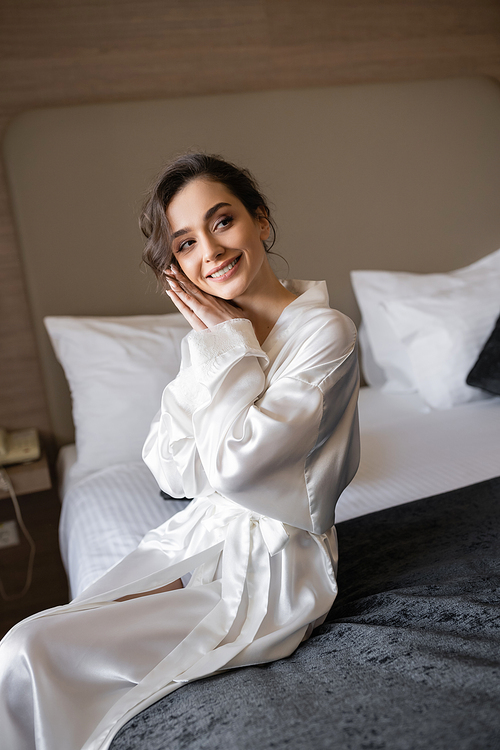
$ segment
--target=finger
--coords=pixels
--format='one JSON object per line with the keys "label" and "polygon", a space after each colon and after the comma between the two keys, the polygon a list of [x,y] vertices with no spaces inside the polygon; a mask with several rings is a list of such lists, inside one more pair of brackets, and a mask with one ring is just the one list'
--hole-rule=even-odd
{"label": "finger", "polygon": [[182,270],[171,264],[170,268],[172,273],[172,277],[185,291],[194,296],[205,295],[205,293],[197,286],[184,274]]}
{"label": "finger", "polygon": [[189,284],[189,280],[183,274],[179,274],[175,275],[172,271],[173,266],[170,266],[168,270],[164,270],[163,272],[166,278],[170,285],[172,285],[172,282],[179,284],[182,288],[185,282]]}
{"label": "finger", "polygon": [[179,293],[173,290],[168,290],[166,293],[172,301],[182,314],[186,317],[195,315],[195,314],[189,305],[187,305],[185,301],[182,300],[180,295],[182,292]]}
{"label": "finger", "polygon": [[182,287],[180,285],[175,279],[171,278],[172,279],[168,279],[168,281],[170,288],[176,292],[179,291],[184,291]]}
{"label": "finger", "polygon": [[214,306],[212,299],[202,293],[198,295],[193,294],[189,291],[185,291],[180,285],[176,284],[172,286],[172,290],[180,301],[196,315],[200,320],[205,321],[205,316]]}
{"label": "finger", "polygon": [[176,294],[180,296],[184,303],[193,310],[197,312],[196,307],[205,304],[209,296],[200,290],[195,285],[188,281],[189,288],[186,288],[187,284],[181,283],[175,279],[168,279],[171,288]]}
{"label": "finger", "polygon": [[166,277],[170,288],[177,292],[187,292],[185,286],[180,279],[176,279],[165,271],[164,272]]}
{"label": "finger", "polygon": [[183,285],[181,285],[180,280],[166,274],[166,276],[169,286],[176,291],[186,291]]}
{"label": "finger", "polygon": [[169,268],[170,275],[180,283],[185,283],[183,282],[189,283],[189,280],[185,274],[175,265],[171,265]]}
{"label": "finger", "polygon": [[184,304],[184,309],[177,305],[178,309],[182,312],[188,321],[194,326],[191,318],[185,309],[188,309],[204,327],[208,328],[231,319],[242,317],[241,312],[238,307],[225,300],[210,294],[206,293],[201,290],[183,275],[176,272],[176,278],[167,277],[172,290],[175,294],[178,300]]}
{"label": "finger", "polygon": [[207,327],[190,308],[180,298],[174,291],[167,290],[166,293],[180,312],[185,318],[195,331],[200,331],[205,330]]}

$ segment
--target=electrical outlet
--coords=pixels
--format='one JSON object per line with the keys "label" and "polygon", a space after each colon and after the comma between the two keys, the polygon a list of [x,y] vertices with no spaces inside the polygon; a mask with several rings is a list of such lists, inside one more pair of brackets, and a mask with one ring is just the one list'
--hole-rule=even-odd
{"label": "electrical outlet", "polygon": [[0,549],[15,546],[20,543],[16,521],[12,520],[0,523]]}

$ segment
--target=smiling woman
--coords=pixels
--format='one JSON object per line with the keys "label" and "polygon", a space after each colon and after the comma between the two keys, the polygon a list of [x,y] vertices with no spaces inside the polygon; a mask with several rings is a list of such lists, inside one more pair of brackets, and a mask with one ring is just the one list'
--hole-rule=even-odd
{"label": "smiling woman", "polygon": [[266,258],[271,224],[268,206],[249,173],[216,157],[192,153],[169,165],[153,188],[140,220],[147,242],[144,256],[193,330],[183,340],[180,372],[166,387],[143,449],[143,457],[162,489],[171,496],[195,498],[185,509],[145,536],[138,548],[66,606],[35,615],[12,629],[0,644],[0,725],[8,750],[104,750],[128,719],[183,684],[231,668],[271,661],[291,654],[325,618],[336,596],[337,541],[333,524],[336,501],[357,470],[359,455],[357,400],[359,382],[354,324],[340,312],[330,309],[325,282],[278,281]]}
{"label": "smiling woman", "polygon": [[[143,257],[153,269],[160,280],[168,279],[171,289],[167,293],[196,331],[232,318],[249,318],[261,344],[283,310],[296,297],[277,280],[268,262],[268,242],[273,226],[267,201],[248,172],[216,157],[200,154],[189,154],[170,164],[160,177],[143,209],[140,226],[148,238]],[[224,306],[222,300],[231,301]]]}
{"label": "smiling woman", "polygon": [[[264,240],[268,238],[270,229],[268,220],[261,211],[255,218],[250,215],[243,205],[224,185],[199,177],[190,183],[174,197],[167,209],[167,218],[173,230],[173,253],[178,264],[190,281],[204,291],[235,302],[267,282],[272,276],[277,281],[266,262]],[[183,226],[188,216],[198,219],[192,227],[176,230],[175,226]]]}

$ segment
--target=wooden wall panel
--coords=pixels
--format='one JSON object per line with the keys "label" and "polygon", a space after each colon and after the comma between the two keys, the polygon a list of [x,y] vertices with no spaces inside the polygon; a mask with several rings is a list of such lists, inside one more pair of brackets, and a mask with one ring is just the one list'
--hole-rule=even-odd
{"label": "wooden wall panel", "polygon": [[[476,75],[487,75],[500,79],[500,2],[491,0],[211,0],[2,0],[0,11],[0,137],[14,115],[33,107],[294,87]],[[0,424],[12,427],[35,425],[47,433],[50,429],[13,224],[4,172],[0,168]]]}

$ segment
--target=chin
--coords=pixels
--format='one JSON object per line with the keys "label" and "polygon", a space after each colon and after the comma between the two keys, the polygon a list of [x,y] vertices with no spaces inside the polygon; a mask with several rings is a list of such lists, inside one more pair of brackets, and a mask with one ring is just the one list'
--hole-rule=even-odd
{"label": "chin", "polygon": [[232,301],[237,295],[232,295],[228,292],[224,293],[221,289],[220,293],[215,292],[211,292],[212,296],[217,297],[226,301]]}
{"label": "chin", "polygon": [[224,285],[220,290],[214,286],[209,286],[208,293],[215,297],[230,301],[244,294],[246,287],[243,287],[239,285]]}

